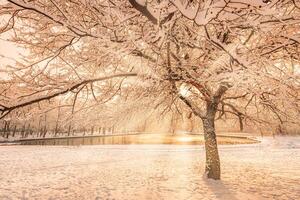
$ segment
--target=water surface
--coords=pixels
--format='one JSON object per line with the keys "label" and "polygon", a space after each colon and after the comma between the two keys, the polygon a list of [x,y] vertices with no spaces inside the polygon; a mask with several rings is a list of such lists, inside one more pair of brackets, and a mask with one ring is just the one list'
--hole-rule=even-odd
{"label": "water surface", "polygon": [[[200,145],[204,144],[203,135],[175,134],[177,135],[163,134],[137,134],[133,135],[125,135],[103,136],[76,137],[70,138],[60,138],[38,139],[28,139],[20,141],[20,144],[25,145],[70,145],[74,146],[79,145],[117,145],[140,144],[162,144],[185,145]],[[219,144],[237,144],[254,143],[257,141],[244,137],[230,137],[218,136],[217,139]]]}

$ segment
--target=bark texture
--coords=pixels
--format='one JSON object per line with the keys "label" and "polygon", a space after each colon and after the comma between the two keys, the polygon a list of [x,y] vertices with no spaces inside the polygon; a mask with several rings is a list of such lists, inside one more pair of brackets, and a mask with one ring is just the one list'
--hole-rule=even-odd
{"label": "bark texture", "polygon": [[201,118],[203,123],[204,136],[205,140],[206,160],[206,166],[205,171],[207,175],[207,177],[212,179],[219,180],[220,178],[221,171],[220,166],[220,160],[218,151],[216,135],[215,130],[215,117],[217,109],[218,101],[213,101],[211,102],[207,102],[206,112],[206,116]]}
{"label": "bark texture", "polygon": [[215,130],[214,119],[212,118],[205,118],[207,119],[202,119],[204,132],[205,141],[206,157],[206,166],[205,171],[207,175],[208,178],[213,178],[211,179],[219,180],[221,171],[220,168],[220,162],[218,150],[216,137]]}

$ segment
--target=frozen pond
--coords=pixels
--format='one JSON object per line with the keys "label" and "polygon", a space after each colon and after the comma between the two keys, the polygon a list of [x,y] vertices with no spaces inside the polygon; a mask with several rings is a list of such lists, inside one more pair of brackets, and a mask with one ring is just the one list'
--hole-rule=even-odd
{"label": "frozen pond", "polygon": [[300,199],[300,142],[299,138],[286,137],[263,139],[262,143],[242,145],[220,146],[220,152],[222,167],[222,181],[211,181],[203,178],[205,155],[203,146],[197,145],[115,145],[57,146],[0,146],[0,199],[82,199],[103,199],[132,200],[151,199],[155,200],[162,199],[170,200],[197,199],[218,200],[272,199],[285,200]]}
{"label": "frozen pond", "polygon": [[[25,145],[65,145],[63,146],[70,145],[72,146],[77,145],[116,145],[120,144],[124,145],[129,144],[165,144],[188,145],[199,145],[204,144],[204,140],[203,135],[179,134],[174,135],[170,134],[130,134],[128,135],[123,135],[101,136],[97,136],[75,137],[64,138],[34,139],[26,139],[20,142],[20,144]],[[223,136],[218,136],[218,144],[237,144],[252,143],[256,143],[257,141],[249,138],[238,136],[233,137]]]}

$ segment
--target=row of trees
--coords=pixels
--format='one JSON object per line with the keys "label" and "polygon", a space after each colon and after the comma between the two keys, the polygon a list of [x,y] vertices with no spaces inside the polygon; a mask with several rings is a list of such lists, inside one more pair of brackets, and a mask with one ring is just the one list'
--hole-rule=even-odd
{"label": "row of trees", "polygon": [[201,120],[204,132],[206,153],[206,173],[209,178],[220,179],[220,164],[215,131],[215,120],[233,116],[239,120],[240,127],[250,122],[260,126],[264,124],[299,124],[300,105],[299,101],[300,27],[300,4],[293,0],[142,0],[92,0],[88,1],[76,0],[69,1],[47,0],[8,0],[0,6],[0,16],[4,21],[0,28],[2,34],[11,34],[11,41],[27,49],[27,53],[13,66],[2,66],[1,70],[7,74],[1,82],[0,113],[2,118],[16,114],[25,107],[35,108],[40,104],[47,106],[46,102],[54,98],[63,98],[62,104],[71,103],[71,116],[80,108],[99,109],[99,113],[92,117],[99,118],[105,116],[118,121],[125,121],[132,115],[149,115],[155,113],[165,114],[169,112],[192,113]]}
{"label": "row of trees", "polygon": [[[76,128],[71,125],[65,126],[61,126],[57,123],[53,128],[48,124],[44,124],[39,123],[37,127],[33,125],[29,122],[18,123],[14,123],[11,121],[5,121],[5,119],[1,125],[0,132],[0,136],[7,139],[12,138],[12,139],[21,138],[27,138],[29,137],[34,138],[57,137],[77,136],[98,135],[114,135],[114,127],[97,126],[91,125],[93,126],[85,126],[82,128]],[[121,134],[126,134],[125,132]]]}

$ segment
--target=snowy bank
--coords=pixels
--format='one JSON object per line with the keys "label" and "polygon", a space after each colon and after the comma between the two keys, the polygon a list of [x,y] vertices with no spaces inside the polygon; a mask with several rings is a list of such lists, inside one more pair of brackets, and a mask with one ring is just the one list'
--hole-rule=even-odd
{"label": "snowy bank", "polygon": [[0,146],[0,199],[71,199],[115,199],[119,200],[132,199],[162,199],[179,200],[183,199],[236,200],[276,199],[281,200],[300,199],[299,187],[300,177],[300,139],[293,137],[282,137],[278,138],[263,138],[262,143],[247,145],[219,146],[222,166],[222,181],[214,181],[203,179],[205,156],[203,146],[186,145],[137,145],[73,146]]}

